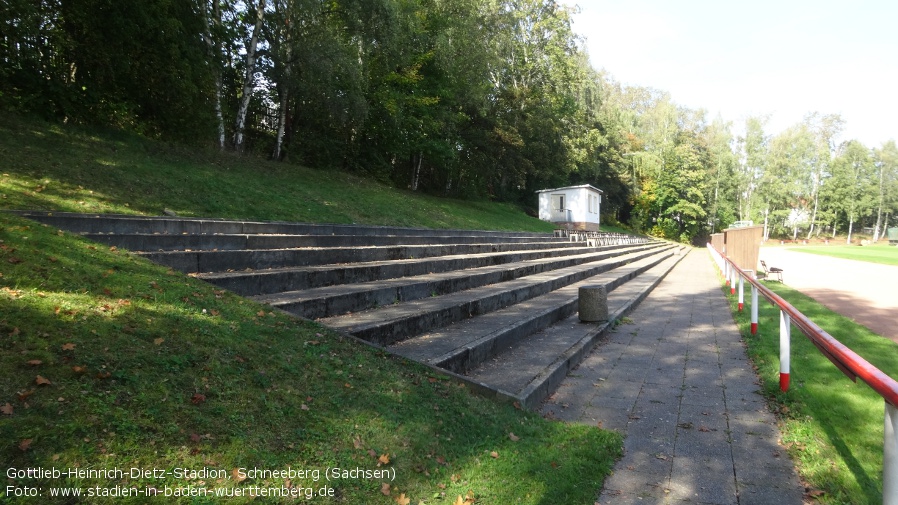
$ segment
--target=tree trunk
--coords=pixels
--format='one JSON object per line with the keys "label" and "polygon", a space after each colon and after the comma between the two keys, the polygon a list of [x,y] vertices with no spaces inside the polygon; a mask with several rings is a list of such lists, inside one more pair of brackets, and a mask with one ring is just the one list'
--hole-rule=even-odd
{"label": "tree trunk", "polygon": [[221,56],[221,43],[213,36],[211,27],[213,23],[216,27],[221,25],[221,14],[220,5],[218,0],[212,0],[212,19],[210,24],[209,13],[206,9],[208,1],[204,7],[204,16],[205,32],[203,36],[210,54],[214,68],[214,82],[215,88],[214,109],[217,123],[218,139],[217,143],[220,150],[223,150],[225,146],[225,129],[221,102],[222,100],[222,72],[219,60]]}
{"label": "tree trunk", "polygon": [[764,242],[766,242],[769,238],[769,230],[768,226],[769,216],[769,207],[765,209],[764,221],[763,238]]}
{"label": "tree trunk", "polygon": [[884,167],[882,163],[880,163],[880,168],[879,198],[877,214],[877,219],[874,231],[873,242],[875,243],[879,240],[881,231],[883,209],[884,197]]}
{"label": "tree trunk", "polygon": [[218,146],[220,150],[224,150],[226,135],[222,107],[221,103],[222,99],[222,79],[220,70],[217,68],[215,79],[215,99],[214,108],[216,117],[218,133]]}
{"label": "tree trunk", "polygon": [[853,217],[850,217],[849,220],[848,234],[846,244],[849,245],[851,244],[851,240],[853,228]]}
{"label": "tree trunk", "polygon": [[815,228],[816,222],[816,218],[818,209],[819,193],[819,184],[816,179],[816,175],[815,174],[814,191],[814,205],[811,219],[810,228],[807,237],[808,241],[812,236]]}
{"label": "tree trunk", "polygon": [[256,53],[261,26],[264,18],[264,12],[266,0],[260,0],[256,12],[256,19],[249,46],[247,47],[246,64],[246,70],[243,84],[241,102],[237,114],[235,125],[234,147],[236,151],[241,152],[244,150],[246,117],[248,111],[254,80]]}
{"label": "tree trunk", "polygon": [[421,168],[423,160],[423,153],[419,153],[413,157],[413,176],[411,186],[411,191],[417,191],[418,187]]}
{"label": "tree trunk", "polygon": [[282,148],[285,131],[286,115],[288,104],[288,91],[285,85],[281,94],[280,107],[278,119],[278,129],[276,143],[273,155],[273,158],[276,162],[280,160],[282,156]]}

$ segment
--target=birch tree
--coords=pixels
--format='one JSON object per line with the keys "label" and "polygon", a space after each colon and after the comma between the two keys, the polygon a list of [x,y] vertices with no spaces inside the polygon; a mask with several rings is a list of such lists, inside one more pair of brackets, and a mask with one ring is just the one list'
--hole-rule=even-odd
{"label": "birch tree", "polygon": [[873,241],[878,241],[888,227],[889,217],[894,215],[898,207],[898,148],[894,140],[885,143],[879,148],[874,150],[873,156],[878,178],[878,191],[876,209],[877,218],[875,223]]}
{"label": "birch tree", "polygon": [[245,47],[246,52],[245,61],[245,68],[240,102],[235,119],[234,149],[240,153],[244,150],[245,138],[246,118],[255,83],[257,49],[265,14],[266,0],[259,0],[258,4],[252,13],[255,19],[249,40]]}
{"label": "birch tree", "polygon": [[806,117],[804,123],[814,136],[814,146],[813,153],[808,166],[809,170],[810,186],[810,199],[812,203],[812,209],[810,217],[810,225],[808,230],[807,239],[811,239],[817,225],[820,197],[820,189],[825,180],[830,176],[832,157],[836,149],[836,139],[844,127],[844,120],[837,114],[822,116],[815,112]]}
{"label": "birch tree", "polygon": [[838,157],[834,160],[832,178],[828,181],[830,201],[833,208],[844,215],[847,222],[847,236],[846,243],[850,244],[855,224],[860,218],[869,215],[875,205],[877,191],[874,181],[874,174],[875,168],[869,150],[860,142],[852,140],[843,145]]}
{"label": "birch tree", "polygon": [[221,32],[222,22],[221,5],[220,0],[203,0],[204,27],[203,38],[207,46],[214,83],[213,105],[216,122],[218,149],[223,150],[226,144],[226,132],[222,106],[223,78],[222,73],[223,69],[222,54],[222,36]]}

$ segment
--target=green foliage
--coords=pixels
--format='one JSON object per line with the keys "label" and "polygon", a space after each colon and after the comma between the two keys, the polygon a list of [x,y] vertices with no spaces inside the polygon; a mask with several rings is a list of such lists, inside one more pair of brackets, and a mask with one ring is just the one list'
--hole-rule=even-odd
{"label": "green foliage", "polygon": [[848,227],[848,243],[852,242],[851,237],[855,224],[859,219],[870,215],[876,204],[875,177],[875,168],[869,150],[859,142],[851,141],[844,148],[838,157],[834,160],[832,176],[825,189],[824,197],[829,203],[834,212],[843,215],[847,221]]}
{"label": "green foliage", "polygon": [[667,93],[647,88],[622,86],[593,68],[571,24],[573,10],[552,0],[333,0],[265,0],[244,3],[231,0],[117,2],[112,0],[10,0],[0,5],[0,108],[33,112],[47,118],[115,127],[195,145],[232,146],[241,153],[330,170],[362,174],[401,189],[456,198],[488,198],[535,208],[536,189],[589,183],[604,190],[603,213],[616,220],[681,241],[694,241],[739,219],[764,223],[766,236],[854,229],[854,225],[883,227],[898,209],[898,164],[887,145],[858,166],[874,184],[847,195],[846,158],[850,144],[836,142],[845,122],[837,115],[810,114],[801,123],[774,137],[764,132],[766,118],[747,118],[744,138],[734,139],[731,124],[706,119],[704,111],[679,107]]}
{"label": "green foliage", "polygon": [[194,140],[207,135],[210,113],[207,102],[211,84],[204,48],[198,35],[202,28],[201,19],[190,2],[150,1],[134,3],[103,0],[80,0],[76,2],[31,2],[11,0],[0,17],[4,22],[4,43],[0,45],[0,63],[3,67],[2,102],[15,109],[35,111],[46,117],[126,128],[157,136]]}

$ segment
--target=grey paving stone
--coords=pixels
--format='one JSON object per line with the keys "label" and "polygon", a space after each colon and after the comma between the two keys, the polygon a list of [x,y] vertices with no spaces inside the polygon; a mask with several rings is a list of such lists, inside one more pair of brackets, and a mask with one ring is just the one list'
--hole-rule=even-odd
{"label": "grey paving stone", "polygon": [[[626,330],[637,335],[628,341],[618,334],[619,343],[610,348],[619,359],[610,361],[614,370],[599,372],[607,385],[622,393],[635,388],[619,386],[630,378],[632,383],[643,382],[632,404],[624,398],[613,398],[624,406],[631,405],[623,428],[623,414],[615,416],[608,413],[613,404],[598,405],[601,398],[610,403],[603,384],[582,418],[613,417],[614,429],[625,429],[624,454],[599,494],[598,504],[756,504],[801,505],[803,492],[787,453],[778,444],[779,432],[762,396],[757,393],[759,386],[709,260],[703,251],[692,251],[630,316],[635,326]],[[654,356],[647,367],[640,358]]]}

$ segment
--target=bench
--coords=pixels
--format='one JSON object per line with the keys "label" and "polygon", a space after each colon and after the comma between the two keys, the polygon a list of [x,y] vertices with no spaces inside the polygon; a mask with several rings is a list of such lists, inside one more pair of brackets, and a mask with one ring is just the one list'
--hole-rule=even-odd
{"label": "bench", "polygon": [[782,275],[784,271],[783,269],[776,267],[767,267],[765,260],[760,261],[763,271],[764,269],[765,278],[770,278],[770,274],[776,274],[779,282],[783,284],[783,277]]}

